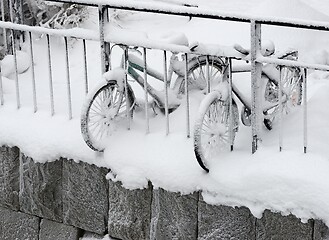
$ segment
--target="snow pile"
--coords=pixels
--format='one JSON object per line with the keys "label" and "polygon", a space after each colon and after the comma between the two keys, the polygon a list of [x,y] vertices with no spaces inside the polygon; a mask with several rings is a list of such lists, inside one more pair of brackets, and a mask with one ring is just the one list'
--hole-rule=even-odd
{"label": "snow pile", "polygon": [[96,237],[94,233],[85,232],[87,233],[84,233],[83,237],[79,238],[82,240],[113,240],[107,233],[104,237],[103,235],[103,238],[99,238],[101,237],[97,235]]}
{"label": "snow pile", "polygon": [[[116,68],[103,74],[103,79],[106,81],[116,80],[116,82],[118,85],[118,89],[123,92],[125,80],[126,75],[125,74],[125,70],[121,68],[117,67],[119,68]],[[95,94],[94,92],[93,95]]]}
{"label": "snow pile", "polygon": [[256,7],[250,11],[253,15],[258,16],[262,16],[278,18],[284,18],[308,20],[316,21],[329,22],[329,16],[322,13],[318,11],[308,4],[300,0],[264,0]]}
{"label": "snow pile", "polygon": [[328,3],[327,1],[319,0],[303,0],[303,1],[311,6],[318,11],[324,14],[329,16],[328,11]]}
{"label": "snow pile", "polygon": [[0,112],[1,116],[0,121],[0,145],[18,146],[24,154],[33,157],[34,160],[38,162],[44,162],[53,161],[62,157],[79,161],[79,160],[100,166],[106,166],[104,160],[98,159],[94,152],[86,147],[84,142],[80,134],[80,122],[78,118],[69,121],[67,118],[60,115],[58,116],[51,117],[48,112],[40,111],[34,113],[29,109],[22,109],[18,110],[13,106],[5,106],[0,107]]}
{"label": "snow pile", "polygon": [[256,217],[261,217],[264,210],[269,209],[280,212],[284,215],[292,213],[306,222],[310,218],[319,218],[324,220],[327,225],[329,224],[329,213],[327,201],[329,196],[328,187],[328,176],[327,172],[329,168],[328,158],[319,156],[311,153],[305,154],[287,150],[279,154],[274,152],[268,148],[261,148],[261,150],[254,155],[249,157],[244,154],[235,153],[222,159],[217,159],[217,162],[212,167],[211,177],[213,181],[206,183],[206,189],[203,193],[205,200],[210,203],[219,204],[217,203],[236,206],[247,206]]}
{"label": "snow pile", "polygon": [[320,50],[318,50],[318,51],[314,53],[313,58],[314,63],[326,65],[329,65],[329,47],[328,49]]}
{"label": "snow pile", "polygon": [[[5,77],[14,78],[13,74],[15,73],[15,62],[14,55],[7,55],[0,61],[1,69],[1,74]],[[26,71],[27,71],[31,64],[30,58],[29,54],[23,51],[16,51],[17,61],[17,70],[18,74],[20,74]]]}

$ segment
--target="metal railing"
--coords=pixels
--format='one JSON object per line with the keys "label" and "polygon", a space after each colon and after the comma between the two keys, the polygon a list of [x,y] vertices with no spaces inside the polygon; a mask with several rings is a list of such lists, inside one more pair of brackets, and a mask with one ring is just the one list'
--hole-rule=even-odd
{"label": "metal railing", "polygon": [[[51,38],[61,38],[64,42],[65,58],[66,84],[67,108],[68,118],[72,119],[72,95],[70,69],[68,39],[72,39],[81,40],[82,42],[84,77],[84,82],[85,94],[88,94],[88,69],[86,41],[98,41],[97,34],[95,32],[82,29],[75,29],[61,30],[30,26],[23,25],[10,22],[0,21],[0,28],[2,28],[4,33],[9,32],[11,36],[12,48],[14,61],[15,73],[14,71],[16,101],[16,105],[18,109],[22,107],[21,96],[20,83],[19,79],[20,77],[18,72],[17,45],[14,38],[15,32],[23,32],[25,36],[25,42],[28,46],[27,51],[30,58],[29,61],[31,62],[30,67],[32,86],[32,90],[33,106],[34,112],[38,112],[38,97],[41,93],[37,92],[36,80],[34,44],[33,38],[40,38],[40,36],[44,36],[46,40],[47,50],[48,86],[49,84],[49,101],[50,103],[49,108],[51,115],[55,114],[56,109],[54,97],[54,80],[53,78],[54,72],[52,60],[52,49]],[[0,79],[0,104],[3,105],[6,100],[4,96],[3,81],[2,76]],[[3,35],[4,39],[7,39],[6,34]],[[41,77],[45,78],[47,77],[43,76]]]}
{"label": "metal railing", "polygon": [[[187,16],[191,18],[200,18],[250,23],[250,35],[251,39],[250,50],[252,94],[251,122],[252,130],[252,152],[254,153],[257,149],[260,138],[260,129],[261,121],[260,90],[262,68],[262,64],[267,63],[278,65],[279,67],[290,66],[297,67],[302,69],[304,79],[303,83],[304,135],[304,152],[307,152],[307,103],[306,99],[307,89],[307,70],[312,69],[325,71],[329,71],[329,67],[325,65],[310,64],[299,61],[277,59],[261,56],[261,31],[262,25],[282,26],[287,27],[325,31],[329,31],[329,22],[312,22],[300,20],[280,19],[273,19],[265,17],[257,17],[245,14],[227,13],[214,10],[209,10],[192,7],[163,4],[154,2],[139,2],[128,0],[124,1],[120,0],[51,0],[55,2],[70,3],[79,4],[98,8],[99,12],[99,31],[96,38],[95,32],[86,31],[80,34],[75,30],[61,30],[47,29],[39,27],[30,27],[12,23],[0,21],[0,28],[9,29],[12,31],[23,31],[28,33],[30,41],[31,62],[33,63],[33,44],[31,40],[31,34],[42,34],[47,36],[49,71],[49,87],[51,107],[50,107],[52,116],[55,112],[53,96],[53,86],[51,56],[51,45],[49,41],[49,36],[59,36],[64,38],[66,54],[66,66],[68,112],[69,118],[72,118],[71,91],[69,60],[67,44],[67,38],[77,38],[83,40],[85,83],[85,91],[88,92],[88,82],[86,48],[86,40],[95,40],[100,42],[102,69],[103,74],[110,67],[107,44],[115,43],[119,43],[127,45],[135,45],[135,43],[126,39],[106,39],[104,33],[104,28],[108,15],[108,9],[112,8],[117,9],[183,16]],[[187,47],[170,44],[158,44],[155,42],[147,41],[138,45],[143,49],[145,71],[144,69],[145,82],[147,77],[146,49],[159,49],[164,51],[164,71],[166,77],[167,64],[166,51],[179,52],[189,55],[190,51]],[[189,101],[188,90],[186,96],[187,111],[186,109],[187,129],[187,136],[190,137]],[[17,108],[20,108],[19,82],[17,79],[17,64],[15,59],[16,69],[16,88]],[[37,95],[34,82],[33,93],[34,111],[37,111]],[[4,99],[1,79],[0,81],[0,95],[1,105],[4,105]],[[166,106],[166,132],[169,132],[168,106]],[[281,151],[282,148],[282,134],[280,134],[279,147]],[[32,79],[35,79],[32,63]],[[211,53],[203,52],[198,54],[211,55]],[[146,104],[148,101],[146,91],[145,96]],[[149,117],[146,109],[146,122]],[[149,127],[147,122],[146,131],[149,132]],[[167,83],[165,87],[167,92]]]}

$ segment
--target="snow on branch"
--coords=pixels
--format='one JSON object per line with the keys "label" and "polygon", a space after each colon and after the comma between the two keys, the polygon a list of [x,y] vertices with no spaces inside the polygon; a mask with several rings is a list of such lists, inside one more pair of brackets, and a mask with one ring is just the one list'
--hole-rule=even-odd
{"label": "snow on branch", "polygon": [[49,2],[42,0],[26,0],[26,4],[28,7],[31,14],[31,18],[33,18],[34,25],[37,25],[48,28],[55,28],[59,29],[66,28],[78,27],[81,22],[88,16],[88,12],[85,7],[77,4],[71,3],[67,3]]}

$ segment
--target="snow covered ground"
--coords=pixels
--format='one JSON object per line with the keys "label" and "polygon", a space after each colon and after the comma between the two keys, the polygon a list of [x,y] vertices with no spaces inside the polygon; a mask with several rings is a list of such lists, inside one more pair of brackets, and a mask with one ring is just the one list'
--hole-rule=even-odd
{"label": "snow covered ground", "polygon": [[[309,154],[303,154],[302,119],[302,107],[299,107],[284,119],[283,152],[278,152],[278,129],[274,127],[272,132],[262,129],[262,141],[259,151],[251,156],[251,129],[241,125],[236,137],[235,152],[225,155],[219,156],[211,164],[210,174],[206,174],[196,162],[193,151],[193,140],[185,138],[185,108],[184,103],[170,115],[170,134],[165,137],[165,119],[160,114],[150,120],[151,134],[145,135],[145,120],[142,113],[136,113],[132,125],[132,130],[118,129],[109,139],[104,154],[95,153],[86,146],[80,134],[80,111],[85,95],[84,91],[82,47],[81,42],[72,41],[70,47],[70,62],[73,106],[73,119],[68,121],[67,92],[63,41],[59,39],[52,39],[52,50],[55,108],[55,116],[51,118],[49,110],[50,106],[45,38],[34,36],[35,65],[37,86],[38,112],[33,114],[31,71],[27,71],[19,76],[22,106],[20,110],[16,109],[14,80],[3,78],[5,104],[0,107],[0,144],[15,145],[21,148],[23,152],[41,162],[56,160],[60,156],[88,162],[113,169],[108,177],[115,181],[121,181],[124,187],[131,189],[145,188],[150,180],[154,186],[177,192],[188,193],[201,190],[206,202],[234,206],[248,206],[255,216],[260,217],[264,209],[269,209],[286,214],[292,213],[304,220],[315,217],[324,220],[329,226],[329,193],[328,189],[329,175],[329,150],[328,146],[329,128],[327,124],[329,109],[326,105],[329,100],[329,73],[309,71],[308,88],[308,111]],[[183,32],[192,41],[230,45],[237,43],[248,46],[250,41],[249,24],[195,19],[190,20],[186,17],[174,17],[142,13],[127,14],[118,24],[123,29],[146,32],[150,38],[157,38],[167,32]],[[257,15],[288,17],[329,22],[329,16],[325,15],[324,9],[329,8],[329,4],[319,0],[306,1],[298,0],[269,0],[265,2],[258,0],[236,0],[232,1],[216,0],[193,0],[201,7],[215,7],[224,11],[245,12]],[[263,26],[263,38],[273,40],[279,50],[288,47],[298,47],[301,60],[313,63],[329,64],[329,33]],[[88,66],[88,74],[91,88],[101,79],[98,42],[88,42],[87,48]],[[250,96],[250,76],[245,74],[237,74],[233,80],[246,94]],[[162,71],[162,51],[149,51],[148,56],[152,67]],[[204,96],[199,93],[191,93],[191,124],[196,117],[198,106]],[[120,50],[116,48],[112,57],[114,66],[120,62]],[[92,14],[86,27],[95,27],[97,16]]]}

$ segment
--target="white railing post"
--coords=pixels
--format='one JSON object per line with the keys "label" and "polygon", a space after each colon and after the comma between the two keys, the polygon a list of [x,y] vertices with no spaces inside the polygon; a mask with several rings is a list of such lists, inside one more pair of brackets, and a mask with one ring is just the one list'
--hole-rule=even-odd
{"label": "white railing post", "polygon": [[189,96],[188,79],[188,55],[189,54],[185,53],[185,61],[184,59],[185,65],[185,77],[184,75],[185,81],[185,92],[186,110],[186,132],[187,138],[190,138],[190,131],[191,133],[190,126],[190,105]]}
{"label": "white railing post", "polygon": [[68,115],[70,121],[72,118],[72,99],[71,86],[70,69],[69,54],[68,45],[68,41],[67,37],[64,37],[65,49],[65,57],[66,73],[67,89],[68,107]]}
{"label": "white railing post", "polygon": [[34,112],[37,112],[38,109],[37,102],[36,83],[35,74],[35,70],[34,63],[35,65],[34,58],[33,45],[32,32],[29,32],[29,40],[30,52],[31,68],[31,72],[32,86],[33,98]]}
{"label": "white railing post", "polygon": [[86,41],[85,39],[81,40],[83,41],[83,58],[84,74],[85,91],[86,96],[87,95],[89,90],[88,75],[87,58],[87,54]]}
{"label": "white railing post", "polygon": [[143,48],[143,57],[144,67],[143,71],[144,75],[144,95],[145,105],[145,109],[146,129],[146,133],[147,135],[150,131],[149,122],[149,108],[148,104],[149,104],[148,98],[147,85],[148,84],[147,81],[147,53],[146,48]]}
{"label": "white railing post", "polygon": [[52,117],[55,113],[54,98],[53,75],[52,70],[51,50],[50,41],[50,37],[48,33],[46,36],[47,42],[47,50],[48,64],[49,82],[50,101],[50,105],[51,115]]}
{"label": "white railing post", "polygon": [[105,7],[101,5],[100,4],[98,8],[99,12],[99,32],[100,38],[99,36],[100,41],[101,59],[101,71],[103,75],[107,70],[107,66],[106,53],[105,48],[106,50],[105,43],[104,29],[105,25],[105,16],[106,10],[105,12]]}
{"label": "white railing post", "polygon": [[[3,28],[3,41],[6,54],[8,49],[7,36],[7,29]],[[3,0],[1,2],[1,17],[2,21],[6,21],[5,12],[5,5]]]}
{"label": "white railing post", "polygon": [[209,68],[209,55],[207,55],[206,58],[206,83],[207,93],[210,93],[211,89],[210,77]]}
{"label": "white railing post", "polygon": [[234,142],[233,135],[234,116],[233,107],[233,95],[232,88],[233,84],[232,79],[232,60],[231,58],[227,58],[226,60],[227,68],[227,75],[229,87],[229,127],[229,137],[230,147],[230,151],[233,151],[233,146]]}
{"label": "white railing post", "polygon": [[255,153],[258,147],[258,143],[260,139],[260,127],[261,117],[260,119],[262,113],[261,108],[261,96],[260,92],[261,86],[261,82],[262,64],[256,61],[258,55],[261,54],[261,24],[257,23],[258,22],[252,20],[250,26],[251,24],[251,50],[250,54],[251,58],[251,93],[252,97],[251,110],[251,116],[252,138],[252,153]]}
{"label": "white railing post", "polygon": [[167,53],[164,49],[163,54],[164,54],[163,57],[164,76],[164,82],[165,100],[165,110],[166,128],[166,135],[170,134],[169,133],[169,106],[168,97],[169,99],[168,92],[168,84],[167,67]]}
{"label": "white railing post", "polygon": [[302,89],[303,97],[302,95],[303,103],[303,146],[304,153],[307,153],[308,138],[307,129],[307,122],[308,118],[307,113],[307,76],[307,69],[305,68],[300,70],[302,70],[302,78],[303,80],[302,85]]}
{"label": "white railing post", "polygon": [[1,64],[0,67],[0,105],[2,106],[4,103],[4,97],[3,94],[4,96],[3,89],[2,74],[1,71]]}
{"label": "white railing post", "polygon": [[131,126],[131,112],[129,111],[132,111],[131,106],[129,102],[128,84],[128,76],[129,66],[128,47],[125,47],[124,52],[124,65],[125,77],[124,82],[125,90],[126,106],[126,110],[127,126],[127,130],[130,130]]}
{"label": "white railing post", "polygon": [[[278,115],[279,119],[279,149],[280,153],[282,151],[283,141],[283,113],[282,92],[282,82],[283,78],[282,73],[282,68],[283,68],[280,64],[279,69],[279,74],[280,74],[278,86],[278,95],[279,113]],[[288,101],[288,99],[285,100]]]}

